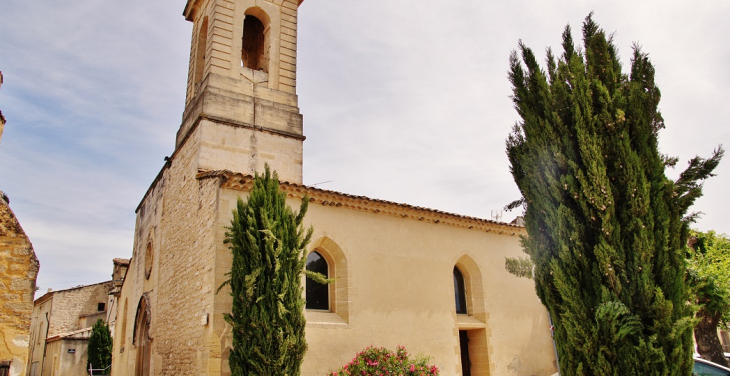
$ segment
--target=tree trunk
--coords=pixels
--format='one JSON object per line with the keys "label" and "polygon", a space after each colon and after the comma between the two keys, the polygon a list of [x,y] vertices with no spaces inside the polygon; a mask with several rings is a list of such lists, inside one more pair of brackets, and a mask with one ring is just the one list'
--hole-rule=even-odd
{"label": "tree trunk", "polygon": [[695,339],[697,344],[697,350],[702,358],[726,367],[730,367],[728,360],[724,355],[722,345],[719,339],[717,330],[720,316],[720,314],[712,315],[704,309],[701,309],[696,316],[702,320],[696,326],[694,330]]}

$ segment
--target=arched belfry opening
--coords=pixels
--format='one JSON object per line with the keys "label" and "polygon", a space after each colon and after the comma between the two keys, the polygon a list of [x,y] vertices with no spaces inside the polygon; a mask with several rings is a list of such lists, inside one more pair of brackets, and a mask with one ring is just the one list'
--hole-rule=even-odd
{"label": "arched belfry opening", "polygon": [[268,54],[269,42],[268,33],[269,19],[265,12],[259,8],[250,8],[245,13],[243,25],[241,59],[241,66],[257,71],[268,72],[269,52]]}
{"label": "arched belfry opening", "polygon": [[208,31],[208,16],[204,17],[204,18],[199,30],[198,31],[198,35],[196,48],[195,53],[194,78],[195,86],[199,85],[200,81],[202,80],[205,66],[205,60],[207,47]]}

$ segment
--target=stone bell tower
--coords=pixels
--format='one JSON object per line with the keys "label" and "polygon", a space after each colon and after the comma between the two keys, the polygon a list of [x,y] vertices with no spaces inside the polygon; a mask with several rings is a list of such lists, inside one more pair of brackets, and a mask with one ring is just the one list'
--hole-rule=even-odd
{"label": "stone bell tower", "polygon": [[197,165],[198,170],[229,170],[246,174],[263,171],[265,162],[278,172],[281,180],[296,183],[302,183],[302,143],[304,139],[296,89],[296,44],[298,7],[303,0],[188,0],[183,15],[194,24],[193,28],[185,110],[182,123],[176,138],[176,151],[192,140],[198,150]]}

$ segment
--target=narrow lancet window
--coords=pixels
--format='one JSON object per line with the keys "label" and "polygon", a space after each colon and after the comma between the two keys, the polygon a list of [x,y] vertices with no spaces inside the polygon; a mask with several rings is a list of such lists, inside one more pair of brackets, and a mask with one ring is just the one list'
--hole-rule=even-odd
{"label": "narrow lancet window", "polygon": [[[307,277],[306,280],[306,309],[323,310],[329,310],[329,290],[328,285],[319,283]],[[319,253],[315,251],[310,253],[307,258],[306,267],[307,270],[323,274],[325,277],[329,278],[328,265],[324,257]]]}
{"label": "narrow lancet window", "polygon": [[465,286],[463,274],[461,272],[458,267],[454,267],[453,271],[454,285],[455,298],[456,314],[467,314],[467,306]]}

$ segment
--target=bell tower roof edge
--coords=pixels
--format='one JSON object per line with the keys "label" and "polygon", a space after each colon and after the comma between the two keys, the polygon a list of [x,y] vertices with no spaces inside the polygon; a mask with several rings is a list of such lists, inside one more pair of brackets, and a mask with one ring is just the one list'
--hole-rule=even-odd
{"label": "bell tower roof edge", "polygon": [[[183,15],[187,21],[193,21],[192,14],[192,10],[195,3],[201,0],[187,0],[185,7],[183,11]],[[297,6],[300,6],[304,1],[305,0],[297,0]]]}

